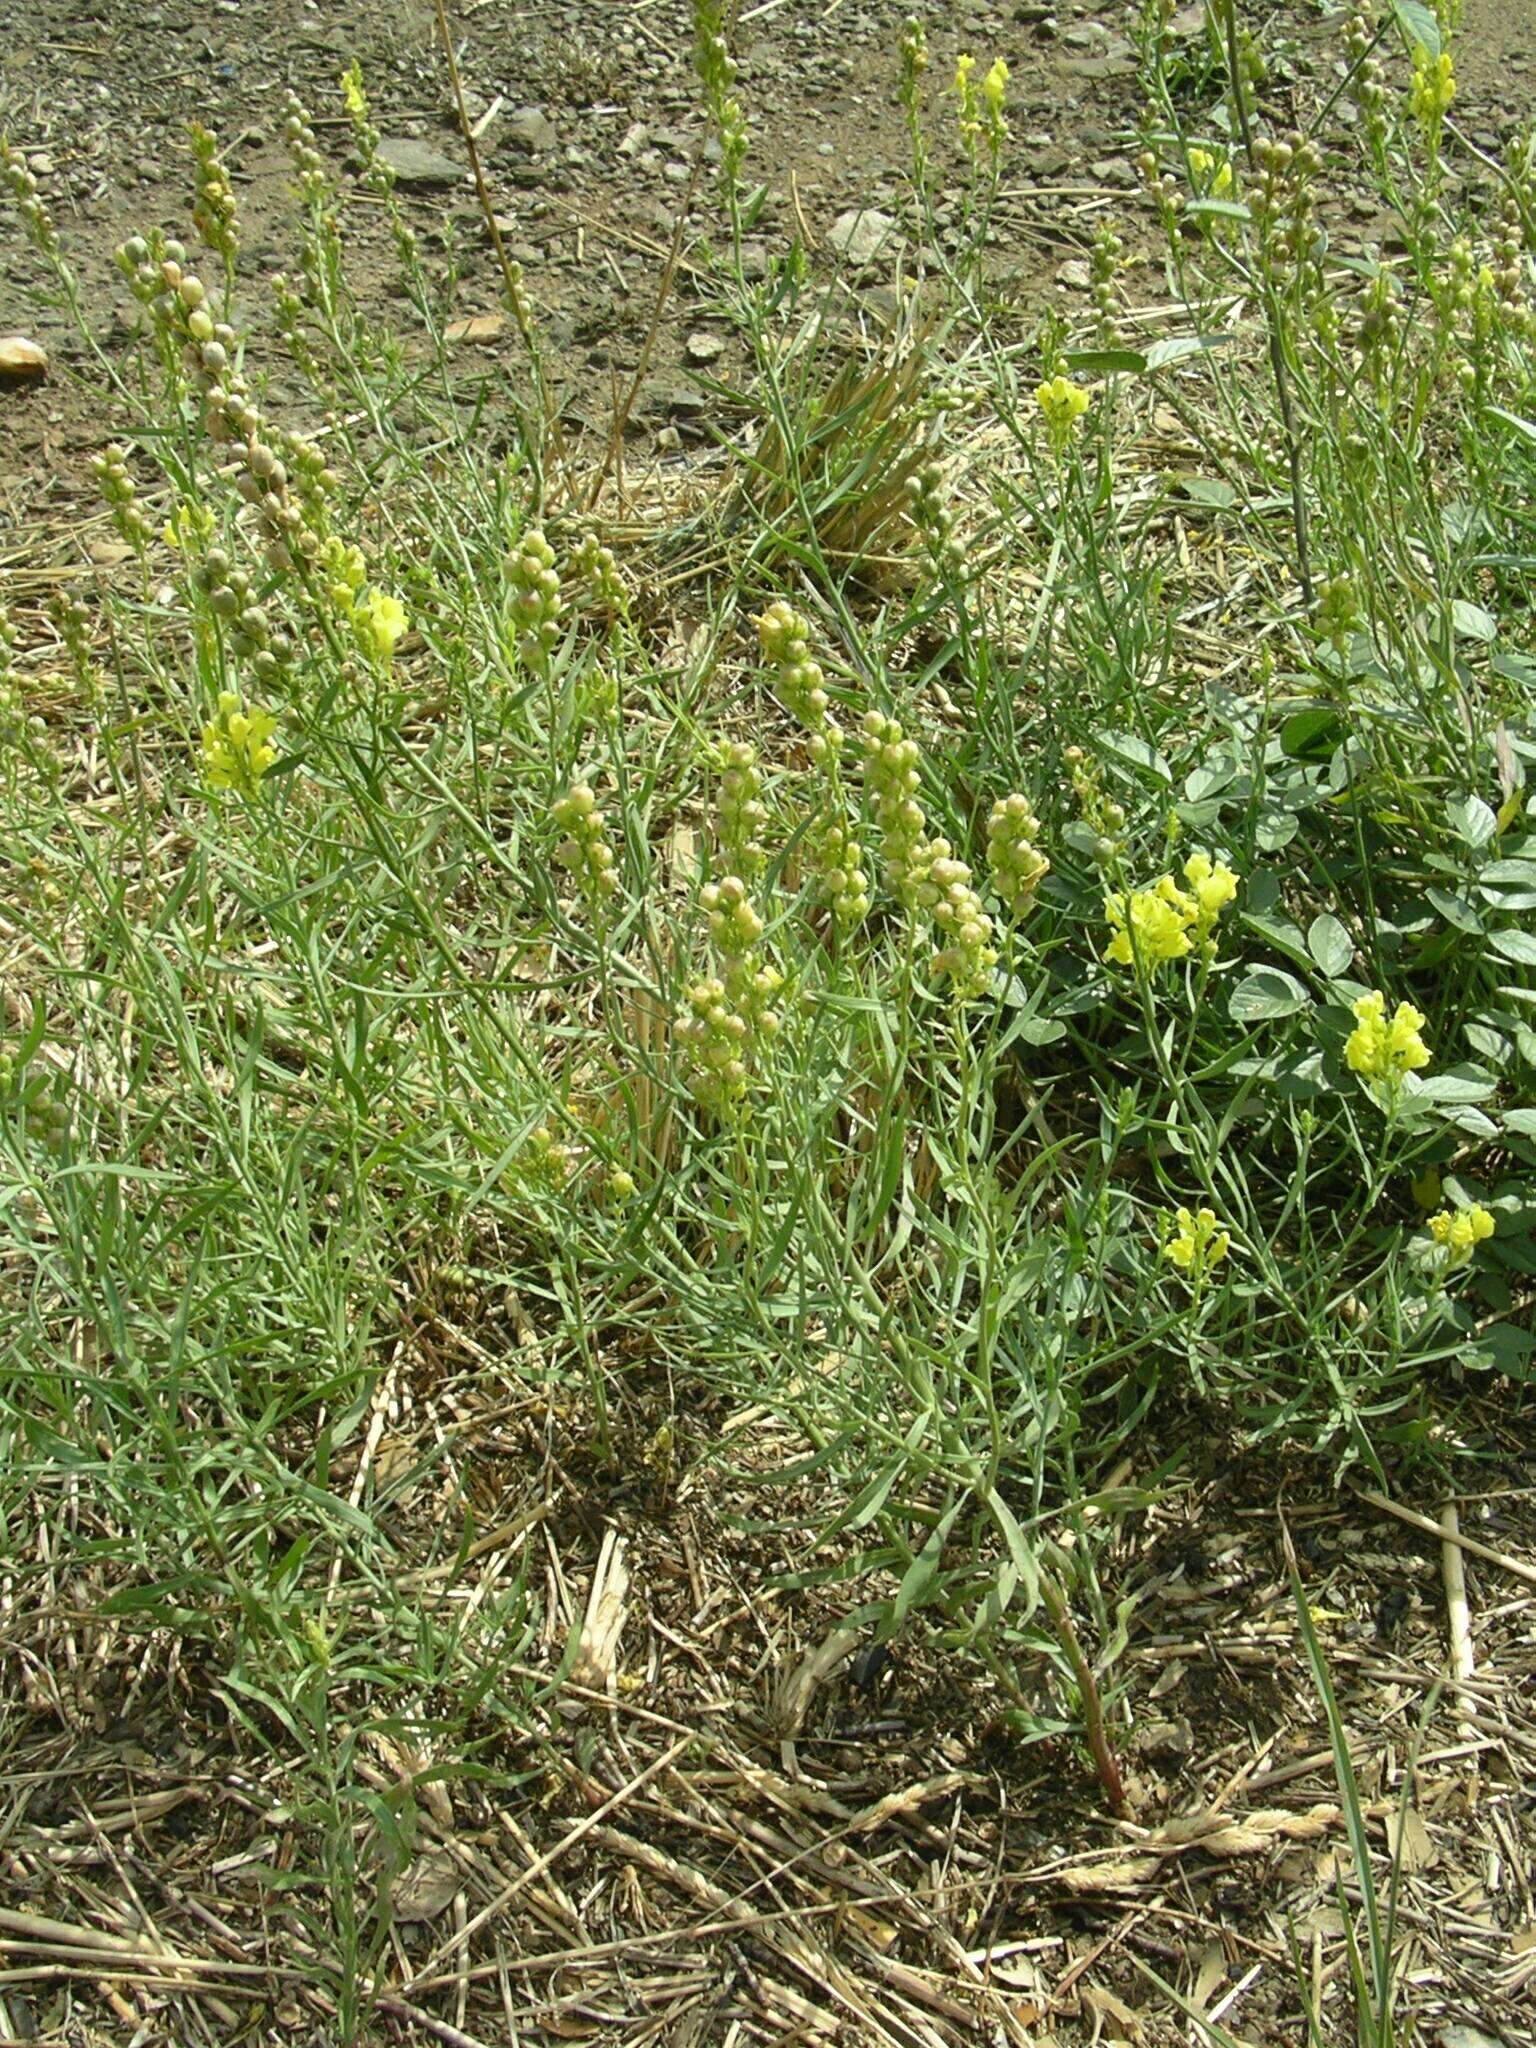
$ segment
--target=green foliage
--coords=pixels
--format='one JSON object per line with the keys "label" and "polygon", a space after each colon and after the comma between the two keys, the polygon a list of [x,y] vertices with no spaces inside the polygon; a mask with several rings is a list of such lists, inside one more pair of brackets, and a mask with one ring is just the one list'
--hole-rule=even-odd
{"label": "green foliage", "polygon": [[[829,299],[795,258],[751,286],[740,265],[746,123],[716,14],[700,10],[700,69],[722,145],[731,242],[719,290],[751,352],[754,430],[709,531],[598,537],[543,400],[532,311],[516,283],[529,389],[455,388],[434,285],[395,216],[412,330],[380,334],[347,282],[347,209],[301,108],[287,115],[306,229],[302,272],[276,289],[296,401],[268,404],[266,371],[178,243],[136,237],[121,254],[142,318],[129,363],[97,362],[114,411],[113,503],[164,506],[166,546],[136,518],[137,566],[108,595],[112,693],[81,652],[62,696],[4,724],[4,837],[29,924],[0,1084],[0,1211],[7,1304],[0,1371],[12,1490],[80,1484],[99,1502],[114,1613],[200,1640],[240,1714],[313,1748],[327,1812],[360,1795],[336,1701],[404,1687],[449,1750],[522,1710],[523,1582],[462,1617],[414,1599],[408,1581],[471,1542],[480,1514],[452,1437],[398,1465],[369,1448],[406,1372],[532,1376],[601,1463],[623,1461],[636,1424],[690,1460],[732,1455],[656,1400],[769,1413],[802,1447],[741,1509],[769,1515],[779,1486],[821,1503],[798,1585],[844,1582],[883,1631],[921,1621],[1010,1677],[1024,1658],[1054,1670],[1060,1720],[1104,1741],[1102,1686],[1123,1626],[1098,1591],[1095,1544],[1159,1479],[1121,1463],[1148,1425],[1222,1442],[1283,1438],[1345,1462],[1442,1451],[1464,1387],[1528,1377],[1536,1047],[1536,821],[1529,588],[1536,433],[1526,242],[1536,203],[1531,151],[1515,151],[1481,213],[1445,187],[1443,118],[1367,102],[1358,145],[1269,133],[1260,64],[1214,34],[1177,68],[1151,10],[1145,169],[1181,332],[1130,335],[1104,242],[1093,330],[1023,337],[983,280],[1007,75],[967,86],[974,174],[964,234],[934,257],[947,312],[871,363],[829,372]],[[1403,255],[1345,260],[1327,242],[1328,188],[1365,176],[1398,216]],[[78,294],[51,224],[7,157],[24,218],[66,301]],[[1361,1053],[1375,1000],[1414,1058]],[[916,56],[908,63],[921,223],[929,191]],[[425,1484],[436,1493],[432,1537],[391,1510]],[[235,264],[233,202],[218,185],[218,256]],[[491,406],[511,414],[511,456],[488,453]],[[666,594],[693,577],[684,637]]]}

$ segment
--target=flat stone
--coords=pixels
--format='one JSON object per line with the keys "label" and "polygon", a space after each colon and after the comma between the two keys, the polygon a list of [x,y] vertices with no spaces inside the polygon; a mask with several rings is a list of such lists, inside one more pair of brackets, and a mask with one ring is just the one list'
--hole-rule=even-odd
{"label": "flat stone", "polygon": [[898,224],[893,217],[875,209],[847,210],[835,220],[829,232],[829,239],[834,249],[850,263],[859,266],[872,262],[881,254],[897,231]]}
{"label": "flat stone", "polygon": [[464,317],[450,322],[444,330],[444,339],[451,343],[465,342],[486,346],[498,339],[505,331],[507,324],[506,316],[498,311]]}
{"label": "flat stone", "polygon": [[394,174],[398,182],[406,188],[427,189],[458,185],[466,175],[465,166],[426,143],[412,138],[381,137],[378,150],[379,158]]}
{"label": "flat stone", "polygon": [[726,343],[723,337],[706,331],[698,331],[686,337],[685,352],[689,361],[702,365],[715,361],[724,351]]}
{"label": "flat stone", "polygon": [[532,106],[519,109],[507,118],[503,128],[506,137],[513,145],[535,154],[543,154],[558,146],[558,131],[540,106]]}
{"label": "flat stone", "polygon": [[0,337],[0,381],[15,383],[38,383],[47,377],[48,359],[46,351],[37,343],[19,335]]}

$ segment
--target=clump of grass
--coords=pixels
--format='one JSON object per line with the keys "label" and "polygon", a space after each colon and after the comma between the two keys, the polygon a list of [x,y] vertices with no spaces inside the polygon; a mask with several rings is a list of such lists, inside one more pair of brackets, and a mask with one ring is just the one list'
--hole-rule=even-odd
{"label": "clump of grass", "polygon": [[[103,1613],[199,1643],[233,1712],[311,1757],[316,1814],[351,1810],[358,1726],[399,1710],[454,1754],[523,1716],[531,1585],[450,1621],[410,1591],[486,1514],[452,1440],[381,1468],[375,1419],[448,1294],[479,1304],[456,1365],[534,1377],[603,1465],[624,1460],[634,1373],[774,1416],[819,1504],[790,1588],[840,1583],[882,1633],[917,1625],[991,1666],[1023,1735],[1084,1731],[1106,1797],[1121,1806],[1113,1661],[1125,1627],[1099,1588],[1097,1547],[1160,1478],[1122,1463],[1175,1414],[1186,1441],[1286,1440],[1341,1462],[1448,1453],[1468,1386],[1521,1387],[1530,1361],[1536,868],[1529,579],[1536,161],[1527,145],[1453,190],[1448,52],[1351,28],[1355,131],[1285,134],[1230,7],[1194,90],[1150,22],[1143,168],[1178,319],[1156,337],[1123,296],[1125,237],[1101,237],[1092,322],[1022,337],[983,281],[1006,119],[1006,72],[962,68],[954,98],[971,192],[962,234],[931,252],[945,315],[882,356],[837,360],[827,292],[795,251],[759,286],[744,276],[750,105],[714,17],[701,18],[700,75],[722,142],[722,298],[750,345],[757,410],[681,649],[618,533],[567,518],[527,291],[510,279],[529,362],[502,460],[449,370],[443,295],[393,213],[411,328],[384,332],[359,307],[348,273],[349,203],[302,107],[288,112],[303,256],[273,306],[297,398],[270,404],[262,351],[230,321],[240,224],[214,139],[198,130],[196,220],[217,270],[156,231],[119,252],[140,320],[126,363],[96,354],[114,424],[100,482],[134,563],[59,640],[3,633],[3,833],[27,912],[6,963],[7,1042],[0,1068],[7,1513],[38,1500]],[[1333,197],[1364,182],[1395,212],[1403,254],[1341,261],[1325,230]],[[94,344],[98,326],[19,154],[4,165],[42,268]],[[335,1869],[344,2002],[363,1998],[370,1941],[356,1871]],[[911,225],[926,220],[934,153],[914,32],[904,87],[917,145]],[[373,196],[394,205],[357,80],[346,91]],[[535,1341],[499,1344],[510,1288]],[[680,1420],[668,1459],[719,1454]],[[431,1534],[392,1510],[430,1485]],[[88,1531],[62,1514],[77,1487],[94,1502]]]}

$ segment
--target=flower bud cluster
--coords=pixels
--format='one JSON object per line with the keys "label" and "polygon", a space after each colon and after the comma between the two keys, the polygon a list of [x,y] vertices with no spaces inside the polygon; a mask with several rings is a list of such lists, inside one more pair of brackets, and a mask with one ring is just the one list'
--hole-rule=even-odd
{"label": "flower bud cluster", "polygon": [[611,616],[622,615],[627,611],[628,595],[612,549],[600,543],[594,533],[583,536],[573,559],[573,569],[576,576],[585,586],[589,598],[595,607]]}
{"label": "flower bud cluster", "polygon": [[777,600],[756,620],[763,657],[777,670],[778,689],[786,706],[811,734],[810,754],[818,764],[836,756],[841,746],[842,732],[830,715],[823,668],[810,652],[810,624],[784,600]]}
{"label": "flower bud cluster", "polygon": [[969,866],[955,858],[948,840],[928,837],[926,816],[918,796],[921,779],[919,750],[894,719],[872,711],[864,719],[865,783],[882,841],[882,863],[887,882],[910,912],[933,918],[940,942],[931,963],[934,972],[948,975],[962,1000],[984,990],[997,955],[992,943],[992,924],[974,888]]}
{"label": "flower bud cluster", "polygon": [[564,1188],[577,1161],[574,1149],[557,1138],[547,1124],[541,1124],[528,1134],[519,1157],[519,1167],[524,1180],[532,1187],[549,1194],[559,1194]]}
{"label": "flower bud cluster", "polygon": [[927,818],[918,797],[921,779],[919,749],[894,719],[872,711],[863,720],[864,780],[881,840],[882,863],[887,883],[910,909],[914,904],[913,890],[921,869],[921,852],[926,842]]}
{"label": "flower bud cluster", "polygon": [[49,603],[49,617],[69,653],[71,667],[78,683],[88,697],[95,697],[99,686],[97,671],[92,655],[91,632],[91,615],[86,606],[66,589],[54,593]]}
{"label": "flower bud cluster", "polygon": [[723,34],[723,14],[718,0],[694,0],[695,28],[694,62],[703,87],[706,104],[720,143],[723,175],[728,185],[736,181],[747,151],[748,136],[743,108],[734,91],[738,71]]}
{"label": "flower bud cluster", "polygon": [[723,1114],[740,1105],[749,1092],[755,1070],[781,1027],[776,1004],[783,977],[760,957],[763,925],[739,876],[729,875],[702,890],[700,902],[708,917],[711,942],[721,968],[690,986],[677,1028],[694,1094],[707,1106]]}
{"label": "flower bud cluster", "polygon": [[135,291],[167,333],[180,341],[194,381],[202,390],[209,434],[216,443],[237,447],[241,459],[235,487],[254,508],[270,567],[280,571],[293,570],[297,559],[315,557],[322,545],[314,514],[323,496],[337,481],[319,448],[305,437],[267,430],[237,360],[237,337],[231,325],[214,318],[203,281],[186,267],[186,249],[177,241],[163,241],[154,249],[137,235],[119,247],[118,262]]}
{"label": "flower bud cluster", "polygon": [[917,907],[929,914],[938,928],[939,944],[930,963],[932,973],[949,977],[957,997],[962,1001],[985,993],[997,958],[992,923],[974,887],[969,865],[955,857],[949,842],[940,836],[924,844],[922,877],[913,892]]}
{"label": "flower bud cluster", "polygon": [[1255,177],[1247,198],[1265,247],[1282,251],[1293,264],[1300,265],[1312,252],[1316,236],[1316,205],[1314,183],[1322,169],[1322,158],[1315,144],[1299,132],[1284,140],[1261,136],[1253,144]]}
{"label": "flower bud cluster", "polygon": [[609,839],[608,820],[588,782],[578,781],[552,806],[552,820],[562,836],[556,849],[557,860],[573,875],[593,917],[600,924],[606,920],[607,906],[619,887],[615,858]]}
{"label": "flower bud cluster", "polygon": [[1124,264],[1125,243],[1107,218],[1095,237],[1090,259],[1091,294],[1096,313],[1098,338],[1102,346],[1113,345],[1119,331],[1115,308],[1115,285]]}
{"label": "flower bud cluster", "polygon": [[1082,820],[1096,836],[1092,855],[1100,867],[1108,867],[1121,851],[1126,820],[1124,808],[1104,792],[1097,763],[1086,755],[1081,747],[1074,744],[1065,749],[1064,759]]}
{"label": "flower bud cluster", "polygon": [[554,552],[540,528],[533,528],[523,534],[509,558],[509,575],[513,591],[510,615],[518,651],[523,659],[536,667],[546,663],[559,638],[564,609]]}
{"label": "flower bud cluster", "polygon": [[765,863],[763,837],[768,821],[767,809],[761,800],[763,778],[754,747],[745,742],[725,742],[718,749],[717,763],[720,779],[717,807],[717,828],[722,857],[731,873],[750,878],[760,873]]}
{"label": "flower bud cluster", "polygon": [[39,196],[38,181],[21,152],[4,141],[0,141],[0,171],[16,200],[29,238],[40,252],[51,256],[58,251],[58,237],[45,203]]}
{"label": "flower bud cluster", "polygon": [[290,156],[299,175],[300,190],[307,203],[322,204],[327,196],[324,164],[307,111],[296,95],[291,92],[285,96],[282,112],[282,133]]}
{"label": "flower bud cluster", "polygon": [[235,566],[223,547],[211,547],[192,571],[192,585],[206,600],[209,610],[221,622],[233,653],[249,662],[253,675],[269,687],[277,681],[281,667],[292,658],[295,646],[287,631],[274,625],[268,612],[253,592],[251,578],[247,570]]}
{"label": "flower bud cluster", "polygon": [[1036,844],[1041,828],[1024,795],[1015,792],[993,804],[988,823],[987,861],[994,887],[1011,920],[1021,919],[1032,905],[1035,893],[1050,864]]}
{"label": "flower bud cluster", "polygon": [[1344,35],[1345,54],[1350,67],[1347,91],[1361,113],[1368,140],[1374,147],[1384,140],[1385,83],[1381,65],[1372,53],[1377,35],[1364,11],[1355,14],[1347,24]]}
{"label": "flower bud cluster", "polygon": [[954,572],[964,564],[964,549],[955,534],[955,515],[946,492],[943,465],[936,461],[928,461],[908,478],[906,488],[910,516],[927,543],[930,551],[941,570]]}
{"label": "flower bud cluster", "polygon": [[198,121],[189,124],[189,134],[197,166],[197,192],[193,209],[193,221],[207,246],[223,258],[227,269],[232,269],[239,250],[239,227],[236,197],[227,170],[220,157],[215,136]]}
{"label": "flower bud cluster", "polygon": [[1345,572],[1322,580],[1315,590],[1315,627],[1320,636],[1328,642],[1341,661],[1363,619],[1358,588],[1353,578]]}
{"label": "flower bud cluster", "polygon": [[152,532],[151,521],[137,501],[136,485],[127,467],[127,453],[119,444],[113,443],[91,458],[89,466],[100,486],[111,513],[114,524],[124,540],[136,550],[142,551]]}

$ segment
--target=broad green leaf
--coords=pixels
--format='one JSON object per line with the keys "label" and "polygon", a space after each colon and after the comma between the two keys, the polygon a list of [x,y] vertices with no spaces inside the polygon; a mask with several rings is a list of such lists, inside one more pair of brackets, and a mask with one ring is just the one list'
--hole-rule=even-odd
{"label": "broad green leaf", "polygon": [[1410,45],[1423,48],[1432,59],[1441,55],[1441,39],[1436,15],[1420,0],[1392,0],[1392,10]]}
{"label": "broad green leaf", "polygon": [[1227,333],[1208,336],[1168,337],[1152,344],[1146,352],[1146,365],[1149,372],[1160,370],[1229,344],[1235,338]]}
{"label": "broad green leaf", "polygon": [[1502,958],[1515,964],[1536,967],[1536,936],[1518,929],[1510,929],[1491,934],[1490,946]]}
{"label": "broad green leaf", "polygon": [[1223,480],[1196,475],[1185,475],[1178,478],[1178,486],[1183,495],[1193,504],[1209,509],[1226,510],[1238,504],[1238,495],[1234,487]]}
{"label": "broad green leaf", "polygon": [[1345,737],[1345,727],[1337,712],[1328,706],[1316,705],[1293,714],[1282,725],[1280,736],[1282,750],[1290,759],[1325,760]]}
{"label": "broad green leaf", "polygon": [[1496,828],[1496,815],[1485,800],[1475,794],[1471,793],[1447,800],[1446,815],[1451,826],[1464,843],[1476,851],[1490,843]]}
{"label": "broad green leaf", "polygon": [[1172,769],[1164,755],[1138,735],[1126,732],[1102,731],[1095,736],[1100,747],[1129,765],[1149,770],[1165,783],[1172,783]]}
{"label": "broad green leaf", "polygon": [[1347,930],[1337,917],[1325,912],[1316,917],[1309,928],[1307,936],[1308,949],[1321,971],[1331,978],[1346,972],[1353,959],[1354,946]]}
{"label": "broad green leaf", "polygon": [[1065,351],[1064,359],[1068,370],[1090,376],[1102,376],[1119,373],[1140,374],[1145,372],[1148,366],[1146,355],[1139,351],[1127,349],[1086,349]]}
{"label": "broad green leaf", "polygon": [[1462,636],[1490,644],[1497,638],[1498,626],[1496,618],[1480,606],[1459,599],[1452,602],[1452,628]]}
{"label": "broad green leaf", "polygon": [[1287,1017],[1311,1006],[1312,998],[1302,983],[1284,971],[1276,968],[1260,968],[1253,971],[1233,989],[1229,1005],[1230,1013],[1235,1022],[1244,1023],[1273,1020]]}

